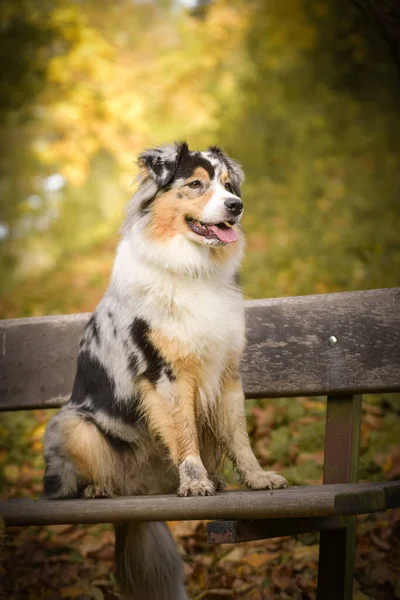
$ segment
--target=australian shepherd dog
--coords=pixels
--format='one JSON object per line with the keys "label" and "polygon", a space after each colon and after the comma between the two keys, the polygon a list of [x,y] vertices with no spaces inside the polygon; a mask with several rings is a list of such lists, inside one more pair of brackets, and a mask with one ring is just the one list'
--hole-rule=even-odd
{"label": "australian shepherd dog", "polygon": [[[245,340],[244,305],[237,278],[244,247],[244,238],[240,225],[243,208],[240,189],[244,177],[241,167],[215,146],[203,152],[190,151],[185,142],[144,151],[139,157],[140,172],[138,189],[128,206],[109,286],[82,333],[72,397],[49,423],[45,437],[45,493],[49,498],[102,497],[125,495],[176,493],[181,496],[213,495],[225,485],[218,472],[223,457],[229,455],[244,485],[252,489],[286,488],[287,481],[276,473],[263,471],[252,452],[246,428],[243,393],[239,370]],[[181,561],[174,541],[165,523],[148,522],[116,525],[116,553],[117,575],[126,597],[138,600],[186,600]]]}

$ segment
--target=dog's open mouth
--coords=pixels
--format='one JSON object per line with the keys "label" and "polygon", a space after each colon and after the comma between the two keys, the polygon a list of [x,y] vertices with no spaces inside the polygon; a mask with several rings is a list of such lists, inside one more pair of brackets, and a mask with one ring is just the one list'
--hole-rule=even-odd
{"label": "dog's open mouth", "polygon": [[238,238],[237,231],[232,228],[233,222],[227,221],[215,224],[207,224],[187,216],[186,221],[189,227],[194,233],[207,239],[219,241],[226,244],[236,242]]}

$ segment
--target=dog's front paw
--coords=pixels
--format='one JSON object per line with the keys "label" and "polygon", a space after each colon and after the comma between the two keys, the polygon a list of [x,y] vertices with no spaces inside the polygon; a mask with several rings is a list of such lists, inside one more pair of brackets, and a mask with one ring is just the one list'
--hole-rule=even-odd
{"label": "dog's front paw", "polygon": [[113,496],[113,495],[110,491],[100,487],[100,486],[93,484],[89,484],[83,491],[83,497],[88,498],[109,498]]}
{"label": "dog's front paw", "polygon": [[210,479],[206,478],[204,479],[193,479],[186,481],[179,486],[178,491],[178,496],[208,496],[215,495],[215,489],[214,485]]}
{"label": "dog's front paw", "polygon": [[248,478],[245,478],[245,482],[248,487],[255,490],[270,489],[274,489],[287,488],[288,484],[287,480],[282,476],[272,471],[260,471],[255,475]]}
{"label": "dog's front paw", "polygon": [[213,482],[208,477],[207,472],[199,456],[188,456],[181,464],[179,467],[179,476],[180,484],[177,492],[179,496],[196,496],[215,495],[215,488]]}

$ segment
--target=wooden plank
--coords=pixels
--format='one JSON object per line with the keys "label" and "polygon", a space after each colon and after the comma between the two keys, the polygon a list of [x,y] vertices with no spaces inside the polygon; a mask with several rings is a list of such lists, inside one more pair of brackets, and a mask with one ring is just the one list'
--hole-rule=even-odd
{"label": "wooden plank", "polygon": [[[247,397],[268,397],[400,391],[400,288],[277,299],[246,301],[247,347],[242,366],[244,386]],[[0,410],[12,410],[60,406],[71,391],[74,374],[79,335],[88,318],[87,314],[54,317],[45,317],[0,321]],[[331,336],[335,336],[337,343],[332,345]]]}
{"label": "wooden plank", "polygon": [[[246,314],[248,350],[243,366],[243,372],[246,392],[249,397],[268,397],[357,393],[369,393],[400,390],[400,288],[254,301],[246,304],[247,310]],[[338,340],[333,346],[329,339],[333,336]]]}
{"label": "wooden plank", "polygon": [[331,531],[329,530],[340,529],[347,525],[349,517],[343,517],[336,516],[332,517],[322,517],[267,519],[228,521],[214,521],[207,523],[207,530],[208,542],[213,544],[232,543],[238,543],[284,536],[295,535],[312,532]]}
{"label": "wooden plank", "polygon": [[71,392],[75,371],[79,337],[90,315],[86,314],[16,319],[0,321],[1,356],[0,361],[0,410],[16,410],[28,408],[46,408],[62,406]]}
{"label": "wooden plank", "polygon": [[[270,491],[228,491],[209,497],[192,497],[182,498],[172,495],[124,497],[109,499],[77,500],[41,500],[20,499],[0,501],[0,514],[8,525],[31,525],[92,523],[139,521],[215,519],[250,519],[261,518],[278,519],[302,517],[316,517],[339,516],[339,506],[343,511],[343,515],[368,513],[387,509],[387,490],[394,488],[400,489],[400,482],[366,484],[313,486]],[[337,499],[343,497],[342,503],[338,504]],[[345,497],[351,501],[346,504]]]}
{"label": "wooden plank", "polygon": [[[324,467],[324,484],[335,484],[356,482],[358,478],[358,470],[360,439],[361,407],[362,399],[361,395],[339,397],[328,396],[327,406]],[[320,543],[317,596],[318,600],[350,600],[353,596],[353,574],[356,536],[356,522],[355,517],[349,519],[346,527],[331,531],[322,531],[320,537]],[[343,497],[337,500],[336,509],[340,511],[344,509],[351,509],[352,499]]]}

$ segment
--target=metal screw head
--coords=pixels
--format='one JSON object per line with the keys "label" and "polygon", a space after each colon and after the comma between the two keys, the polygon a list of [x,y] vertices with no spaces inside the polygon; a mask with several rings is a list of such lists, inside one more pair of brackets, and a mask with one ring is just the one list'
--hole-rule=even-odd
{"label": "metal screw head", "polygon": [[335,335],[331,335],[328,339],[328,345],[331,347],[335,346],[338,342],[338,340]]}

